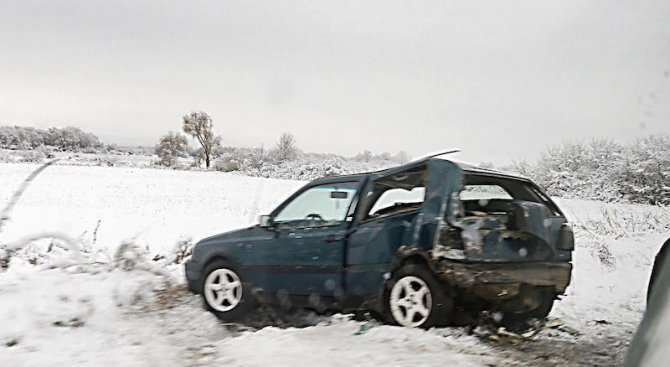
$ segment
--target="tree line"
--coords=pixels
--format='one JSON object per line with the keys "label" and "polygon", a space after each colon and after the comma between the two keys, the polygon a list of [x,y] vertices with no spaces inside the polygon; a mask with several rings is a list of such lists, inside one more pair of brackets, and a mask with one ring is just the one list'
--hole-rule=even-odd
{"label": "tree line", "polygon": [[84,131],[75,127],[40,129],[31,127],[11,126],[0,126],[0,148],[14,150],[33,150],[43,147],[50,147],[59,151],[73,151],[92,152],[104,147],[96,135]]}
{"label": "tree line", "polygon": [[[552,196],[568,198],[581,198],[608,201],[622,201],[658,205],[670,205],[670,139],[667,135],[657,134],[638,139],[625,145],[604,139],[595,139],[589,142],[578,141],[568,142],[547,148],[536,162],[519,161],[501,169],[529,177],[543,187]],[[272,148],[245,148],[223,147],[221,136],[215,135],[213,119],[206,112],[192,112],[182,117],[180,132],[170,132],[161,137],[153,152],[158,156],[157,164],[168,167],[179,167],[183,159],[192,158],[191,167],[205,167],[227,172],[237,171],[256,176],[303,179],[375,169],[406,163],[410,158],[403,150],[394,155],[387,153],[375,154],[367,150],[351,158],[346,158],[332,154],[303,153],[298,147],[295,137],[289,133],[282,134]],[[97,153],[114,148],[104,146],[95,135],[74,127],[39,129],[31,127],[9,126],[0,126],[0,149],[41,151],[45,152],[49,150]],[[189,146],[189,137],[195,142],[196,148]]]}
{"label": "tree line", "polygon": [[[171,131],[161,137],[155,149],[155,153],[159,158],[158,164],[169,167],[173,167],[178,164],[178,159],[191,155],[194,159],[193,166],[199,166],[204,162],[206,169],[210,168],[214,159],[221,157],[224,153],[221,136],[215,135],[213,129],[214,125],[211,116],[204,112],[200,111],[190,113],[182,117],[182,133]],[[290,161],[296,159],[298,154],[295,137],[289,133],[283,133],[272,152],[273,156],[279,161]],[[196,142],[198,147],[194,150],[189,148],[188,135]]]}
{"label": "tree line", "polygon": [[[238,171],[255,176],[300,179],[309,179],[325,175],[353,173],[350,169],[377,169],[408,162],[410,158],[403,150],[394,156],[389,153],[374,154],[368,149],[352,158],[346,158],[332,154],[324,154],[304,153],[298,148],[295,136],[287,132],[282,134],[274,145],[268,149],[262,146],[254,149],[245,148],[223,147],[221,143],[222,139],[213,132],[213,120],[207,113],[201,111],[190,113],[182,117],[182,125],[181,132],[171,131],[161,137],[155,149],[155,153],[159,158],[157,164],[168,167],[178,167],[182,158],[193,157],[192,167],[200,167],[204,161],[205,167],[227,172]],[[190,149],[188,137],[196,142],[197,149]]]}
{"label": "tree line", "polygon": [[667,135],[657,134],[638,139],[628,144],[621,144],[605,139],[595,139],[589,142],[572,141],[548,148],[534,164],[524,161],[513,163],[507,170],[522,174],[541,185],[550,195],[560,197],[593,199],[605,201],[622,201],[658,205],[670,205],[670,139]]}

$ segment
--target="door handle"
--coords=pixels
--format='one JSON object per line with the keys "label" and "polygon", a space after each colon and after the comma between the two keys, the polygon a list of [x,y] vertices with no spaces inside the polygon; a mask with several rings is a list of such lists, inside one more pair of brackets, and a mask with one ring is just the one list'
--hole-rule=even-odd
{"label": "door handle", "polygon": [[330,235],[325,238],[324,241],[327,242],[331,243],[332,242],[339,242],[343,240],[344,238],[343,236],[337,235]]}
{"label": "door handle", "polygon": [[328,236],[325,238],[325,242],[339,242],[343,240],[350,235],[356,232],[357,230],[358,229],[354,229],[352,230],[347,231],[342,235],[332,235]]}

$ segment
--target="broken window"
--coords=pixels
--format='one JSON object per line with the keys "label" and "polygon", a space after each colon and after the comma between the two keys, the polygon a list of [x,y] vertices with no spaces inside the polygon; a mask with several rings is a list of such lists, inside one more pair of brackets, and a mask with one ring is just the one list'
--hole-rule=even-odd
{"label": "broken window", "polygon": [[460,196],[460,200],[490,200],[494,199],[507,200],[513,200],[512,196],[499,185],[465,185],[463,190],[461,191]]}
{"label": "broken window", "polygon": [[530,183],[520,180],[496,176],[480,174],[466,174],[464,177],[464,184],[463,189],[460,193],[460,197],[462,206],[466,215],[476,215],[484,213],[501,212],[510,210],[509,204],[514,201],[524,201],[542,204],[555,216],[559,216],[560,212],[556,206],[543,194]]}
{"label": "broken window", "polygon": [[417,210],[421,207],[425,199],[426,183],[426,166],[421,166],[413,169],[382,177],[372,182],[367,194],[365,204],[363,208],[365,215],[364,219],[373,219],[406,212]]}

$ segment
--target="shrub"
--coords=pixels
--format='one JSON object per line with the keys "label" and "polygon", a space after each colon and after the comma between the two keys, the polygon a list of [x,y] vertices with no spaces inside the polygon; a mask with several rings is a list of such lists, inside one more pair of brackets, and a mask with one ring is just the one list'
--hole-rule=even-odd
{"label": "shrub", "polygon": [[548,148],[536,163],[516,162],[504,169],[531,178],[546,190],[550,195],[569,198],[581,198],[608,201],[621,201],[659,205],[670,205],[670,139],[665,135],[653,135],[624,146],[608,140],[594,140],[590,143],[570,142]]}
{"label": "shrub", "polygon": [[185,136],[181,134],[173,132],[170,132],[161,138],[155,150],[156,155],[160,158],[158,164],[167,167],[172,167],[176,165],[178,157],[185,157],[187,154],[188,142]]}

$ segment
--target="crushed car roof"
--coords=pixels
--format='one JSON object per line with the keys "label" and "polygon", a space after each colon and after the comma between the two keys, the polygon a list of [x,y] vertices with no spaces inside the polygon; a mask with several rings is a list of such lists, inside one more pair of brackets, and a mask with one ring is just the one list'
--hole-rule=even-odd
{"label": "crushed car roof", "polygon": [[330,176],[317,179],[316,181],[332,181],[351,180],[353,179],[357,181],[371,175],[379,175],[384,176],[412,169],[423,165],[430,161],[444,161],[449,162],[459,167],[464,172],[498,177],[526,181],[531,181],[527,178],[512,174],[474,166],[467,164],[442,158],[432,157],[426,158],[410,162],[406,164],[381,170],[345,175]]}

